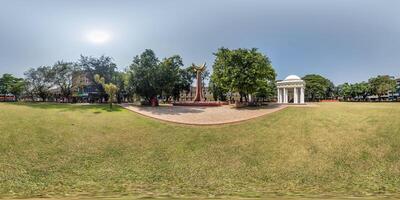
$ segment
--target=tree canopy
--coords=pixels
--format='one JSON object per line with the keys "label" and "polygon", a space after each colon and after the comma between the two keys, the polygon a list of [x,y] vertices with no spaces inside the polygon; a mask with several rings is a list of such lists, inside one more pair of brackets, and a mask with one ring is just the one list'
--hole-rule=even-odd
{"label": "tree canopy", "polygon": [[61,95],[65,98],[70,99],[72,94],[73,78],[74,73],[77,69],[75,64],[71,62],[58,61],[58,62],[54,64],[52,70],[53,70],[54,80],[55,85],[60,89]]}
{"label": "tree canopy", "polygon": [[275,80],[276,74],[268,57],[259,52],[256,48],[250,49],[243,49],[241,48],[233,50],[225,48],[221,48],[214,54],[216,57],[213,67],[213,72],[211,79],[215,87],[219,88],[222,90],[230,92],[237,92],[241,95],[241,102],[243,96],[247,102],[247,95],[253,95],[261,88],[265,87]]}
{"label": "tree canopy", "polygon": [[18,100],[18,98],[21,94],[23,92],[25,83],[23,79],[21,78],[14,77],[13,75],[9,74],[3,74],[1,78],[0,76],[0,95],[3,94],[1,95],[13,94]]}
{"label": "tree canopy", "polygon": [[133,62],[130,66],[128,71],[129,75],[128,87],[136,94],[140,96],[149,102],[158,97],[164,97],[167,101],[171,96],[175,99],[179,99],[180,92],[183,90],[190,90],[190,86],[192,83],[192,75],[189,68],[183,70],[183,63],[182,59],[179,55],[175,55],[165,58],[160,62],[153,51],[147,48],[142,54],[134,57]]}
{"label": "tree canopy", "polygon": [[130,83],[135,93],[142,97],[149,102],[152,98],[156,98],[159,93],[160,95],[161,88],[159,84],[157,75],[159,72],[159,61],[154,52],[150,49],[146,49],[142,54],[134,57],[133,62],[129,67],[130,71],[129,70],[130,76]]}
{"label": "tree canopy", "polygon": [[306,85],[305,90],[305,98],[309,101],[315,101],[323,99],[331,98],[333,96],[334,88],[334,84],[328,79],[320,75],[314,74],[310,74],[305,76],[302,78],[304,80]]}
{"label": "tree canopy", "polygon": [[379,100],[381,100],[381,96],[389,92],[395,92],[396,88],[396,82],[393,77],[386,75],[381,75],[376,77],[370,78],[368,82],[369,82],[370,88],[372,93],[378,95]]}
{"label": "tree canopy", "polygon": [[37,69],[32,68],[25,72],[27,86],[26,89],[31,91],[28,93],[34,94],[41,98],[43,102],[44,101],[48,100],[47,99],[50,95],[50,88],[54,86],[54,72],[50,66],[43,66],[36,68]]}

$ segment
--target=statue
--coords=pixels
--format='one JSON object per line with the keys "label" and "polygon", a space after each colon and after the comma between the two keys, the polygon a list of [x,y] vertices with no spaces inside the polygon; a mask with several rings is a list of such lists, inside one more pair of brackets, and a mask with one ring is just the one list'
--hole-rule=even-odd
{"label": "statue", "polygon": [[195,102],[200,101],[202,101],[202,81],[201,74],[205,71],[206,67],[205,68],[206,63],[205,63],[201,66],[197,66],[194,64],[191,65],[196,73],[197,82],[196,95],[194,99]]}

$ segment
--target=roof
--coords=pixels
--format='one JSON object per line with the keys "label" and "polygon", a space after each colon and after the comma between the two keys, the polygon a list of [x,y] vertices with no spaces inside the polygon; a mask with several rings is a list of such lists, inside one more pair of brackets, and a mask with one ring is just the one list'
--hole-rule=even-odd
{"label": "roof", "polygon": [[301,80],[301,78],[296,75],[291,75],[287,76],[284,80],[286,81],[293,80]]}
{"label": "roof", "polygon": [[281,81],[277,81],[277,84],[278,88],[281,87],[293,87],[291,86],[300,87],[304,87],[305,85],[305,83],[299,76],[295,75],[290,75],[285,78],[285,79]]}

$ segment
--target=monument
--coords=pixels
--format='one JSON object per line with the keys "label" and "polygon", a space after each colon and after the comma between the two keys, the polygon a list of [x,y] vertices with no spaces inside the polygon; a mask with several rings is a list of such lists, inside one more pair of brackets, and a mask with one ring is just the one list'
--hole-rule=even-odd
{"label": "monument", "polygon": [[195,64],[192,64],[192,67],[194,71],[196,74],[196,94],[193,101],[187,102],[174,102],[173,105],[176,106],[220,106],[224,104],[222,102],[210,101],[204,101],[203,93],[202,78],[202,74],[206,69],[206,65],[205,63],[200,66],[196,66]]}
{"label": "monument", "polygon": [[201,66],[197,66],[194,64],[192,64],[192,67],[193,69],[196,73],[197,84],[196,85],[196,94],[194,100],[195,102],[202,101],[203,97],[202,92],[202,84],[201,75],[205,70],[205,63]]}
{"label": "monument", "polygon": [[295,75],[291,75],[287,77],[282,81],[278,81],[277,84],[277,103],[284,104],[292,103],[295,104],[304,104],[304,97],[305,81],[303,80],[299,77]]}

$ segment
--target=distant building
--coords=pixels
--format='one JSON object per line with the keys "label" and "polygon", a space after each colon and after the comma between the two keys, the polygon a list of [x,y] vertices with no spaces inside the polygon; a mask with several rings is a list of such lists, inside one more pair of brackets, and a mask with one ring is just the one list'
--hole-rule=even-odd
{"label": "distant building", "polygon": [[86,72],[76,72],[73,76],[72,92],[73,102],[86,102],[93,103],[101,100],[99,94],[99,90],[97,84],[94,83],[92,78],[89,78],[90,74]]}
{"label": "distant building", "polygon": [[0,102],[9,102],[16,101],[16,97],[12,94],[0,94]]}
{"label": "distant building", "polygon": [[[389,91],[385,94],[381,96],[381,100],[386,101],[391,101],[395,100],[399,101],[400,99],[400,78],[397,78],[391,77],[396,80],[396,87],[396,91]],[[370,101],[378,101],[379,99],[378,95],[371,95],[367,97]]]}

